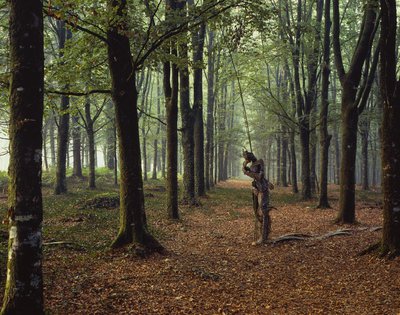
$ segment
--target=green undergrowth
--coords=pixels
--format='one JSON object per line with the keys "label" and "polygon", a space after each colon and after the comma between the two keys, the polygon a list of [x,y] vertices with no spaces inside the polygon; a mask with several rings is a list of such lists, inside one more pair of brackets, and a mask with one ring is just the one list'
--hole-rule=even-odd
{"label": "green undergrowth", "polygon": [[0,171],[0,193],[5,193],[7,189],[8,181],[8,176],[6,171]]}

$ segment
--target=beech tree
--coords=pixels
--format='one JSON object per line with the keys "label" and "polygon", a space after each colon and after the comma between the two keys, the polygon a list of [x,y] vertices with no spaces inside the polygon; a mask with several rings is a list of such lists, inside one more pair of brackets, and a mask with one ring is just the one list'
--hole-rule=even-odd
{"label": "beech tree", "polygon": [[[353,52],[351,61],[347,72],[345,71],[341,48],[340,35],[340,23],[339,0],[333,0],[333,47],[336,67],[339,79],[342,87],[341,110],[341,115],[342,121],[341,128],[342,134],[340,186],[339,211],[337,221],[340,223],[355,223],[355,167],[357,147],[357,132],[359,116],[365,107],[369,94],[372,83],[371,79],[375,73],[377,58],[378,54],[375,52],[374,59],[375,63],[369,69],[368,65],[374,39],[378,23],[378,0],[366,2],[364,8],[364,14],[358,41],[356,46]],[[363,75],[363,67],[365,67],[370,70]],[[364,79],[362,82],[362,75]]]}
{"label": "beech tree", "polygon": [[43,212],[41,186],[42,162],[42,130],[43,108],[44,76],[43,23],[42,2],[38,0],[27,1],[21,0],[11,0],[10,5],[10,18],[9,23],[10,45],[11,74],[10,87],[10,121],[9,125],[10,147],[10,157],[9,174],[10,178],[8,219],[9,223],[9,241],[6,285],[1,315],[27,314],[37,315],[44,314],[43,294],[42,259],[42,220]]}
{"label": "beech tree", "polygon": [[329,148],[332,136],[328,134],[328,128],[329,88],[330,66],[330,32],[331,26],[330,11],[331,9],[330,0],[325,0],[324,16],[325,24],[324,30],[322,75],[320,121],[320,150],[321,148],[320,157],[320,194],[318,208],[328,208],[330,207],[328,199],[328,190],[327,186],[328,182],[328,170]]}
{"label": "beech tree", "polygon": [[383,205],[384,217],[382,245],[381,250],[383,254],[387,254],[394,256],[400,254],[400,162],[399,158],[400,154],[400,129],[398,126],[400,119],[400,80],[396,78],[397,60],[397,12],[395,0],[380,0],[382,19],[380,43],[381,47],[380,62],[380,78],[383,107],[382,136],[382,159],[383,181]]}
{"label": "beech tree", "polygon": [[[58,134],[57,141],[57,151],[56,172],[56,176],[54,192],[56,194],[62,194],[67,192],[66,172],[68,148],[69,132],[69,121],[70,117],[69,110],[69,105],[70,101],[68,95],[62,95],[61,98],[59,113]],[[66,40],[70,39],[72,35],[71,31],[66,29],[66,25],[65,21],[57,21],[56,25],[57,25],[56,31],[58,40],[59,56],[62,60],[64,54],[63,50],[65,46]]]}

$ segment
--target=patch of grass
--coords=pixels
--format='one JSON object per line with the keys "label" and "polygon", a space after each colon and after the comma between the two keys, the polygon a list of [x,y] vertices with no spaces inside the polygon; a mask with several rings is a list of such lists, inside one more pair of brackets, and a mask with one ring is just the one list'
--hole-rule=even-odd
{"label": "patch of grass", "polygon": [[7,189],[8,185],[8,181],[9,181],[7,172],[5,171],[0,171],[0,192],[1,192],[5,193]]}

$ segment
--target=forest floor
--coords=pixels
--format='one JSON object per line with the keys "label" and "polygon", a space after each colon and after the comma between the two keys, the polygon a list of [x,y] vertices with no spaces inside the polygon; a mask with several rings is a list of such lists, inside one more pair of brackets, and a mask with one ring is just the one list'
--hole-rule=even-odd
{"label": "forest floor", "polygon": [[[230,180],[221,184],[200,201],[203,206],[194,208],[180,207],[182,219],[174,223],[166,218],[163,186],[161,182],[153,181],[146,185],[146,206],[152,230],[168,251],[162,255],[158,254],[145,258],[139,258],[131,247],[115,251],[107,249],[118,229],[118,210],[112,205],[107,208],[89,210],[87,200],[96,196],[116,196],[115,188],[88,191],[76,180],[75,188],[65,196],[52,196],[50,188],[45,188],[44,251],[44,263],[45,299],[47,314],[283,314],[398,314],[400,310],[400,259],[388,260],[371,255],[358,256],[361,251],[379,240],[382,231],[373,229],[382,225],[381,195],[375,192],[357,192],[357,226],[338,226],[333,223],[337,210],[337,187],[332,185],[330,194],[332,209],[320,210],[315,208],[316,201],[302,202],[286,188],[278,188],[271,193],[272,204],[278,208],[271,211],[272,223],[271,240],[293,232],[316,236],[304,241],[291,241],[254,247],[254,219],[251,206],[250,181]],[[1,262],[4,267],[6,252],[6,227],[2,227]],[[338,235],[326,238],[317,238],[330,232],[349,228],[348,235]],[[3,285],[5,267],[1,271]]]}

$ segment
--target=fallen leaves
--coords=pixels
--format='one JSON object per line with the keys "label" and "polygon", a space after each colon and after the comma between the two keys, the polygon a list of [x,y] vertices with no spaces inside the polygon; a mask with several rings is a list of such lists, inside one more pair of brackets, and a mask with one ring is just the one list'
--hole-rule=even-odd
{"label": "fallen leaves", "polygon": [[[375,207],[362,204],[362,209],[357,209],[357,218],[361,222],[357,227],[346,226],[338,227],[332,223],[337,212],[334,201],[330,210],[315,210],[310,203],[296,202],[284,199],[291,192],[280,188],[275,189],[272,197],[278,210],[272,212],[272,240],[289,234],[314,236],[302,242],[286,242],[257,247],[250,245],[254,238],[254,225],[248,181],[228,181],[202,201],[204,207],[185,210],[182,221],[173,223],[165,219],[155,222],[163,244],[169,252],[164,255],[157,254],[146,259],[141,259],[131,253],[131,249],[101,252],[81,252],[55,247],[45,254],[44,266],[46,307],[51,314],[261,314],[391,314],[400,311],[400,272],[399,259],[388,261],[372,256],[357,257],[358,252],[380,239],[380,231],[374,228],[382,224],[381,211]],[[316,238],[336,232],[335,237]],[[104,231],[94,230],[99,235]]]}

